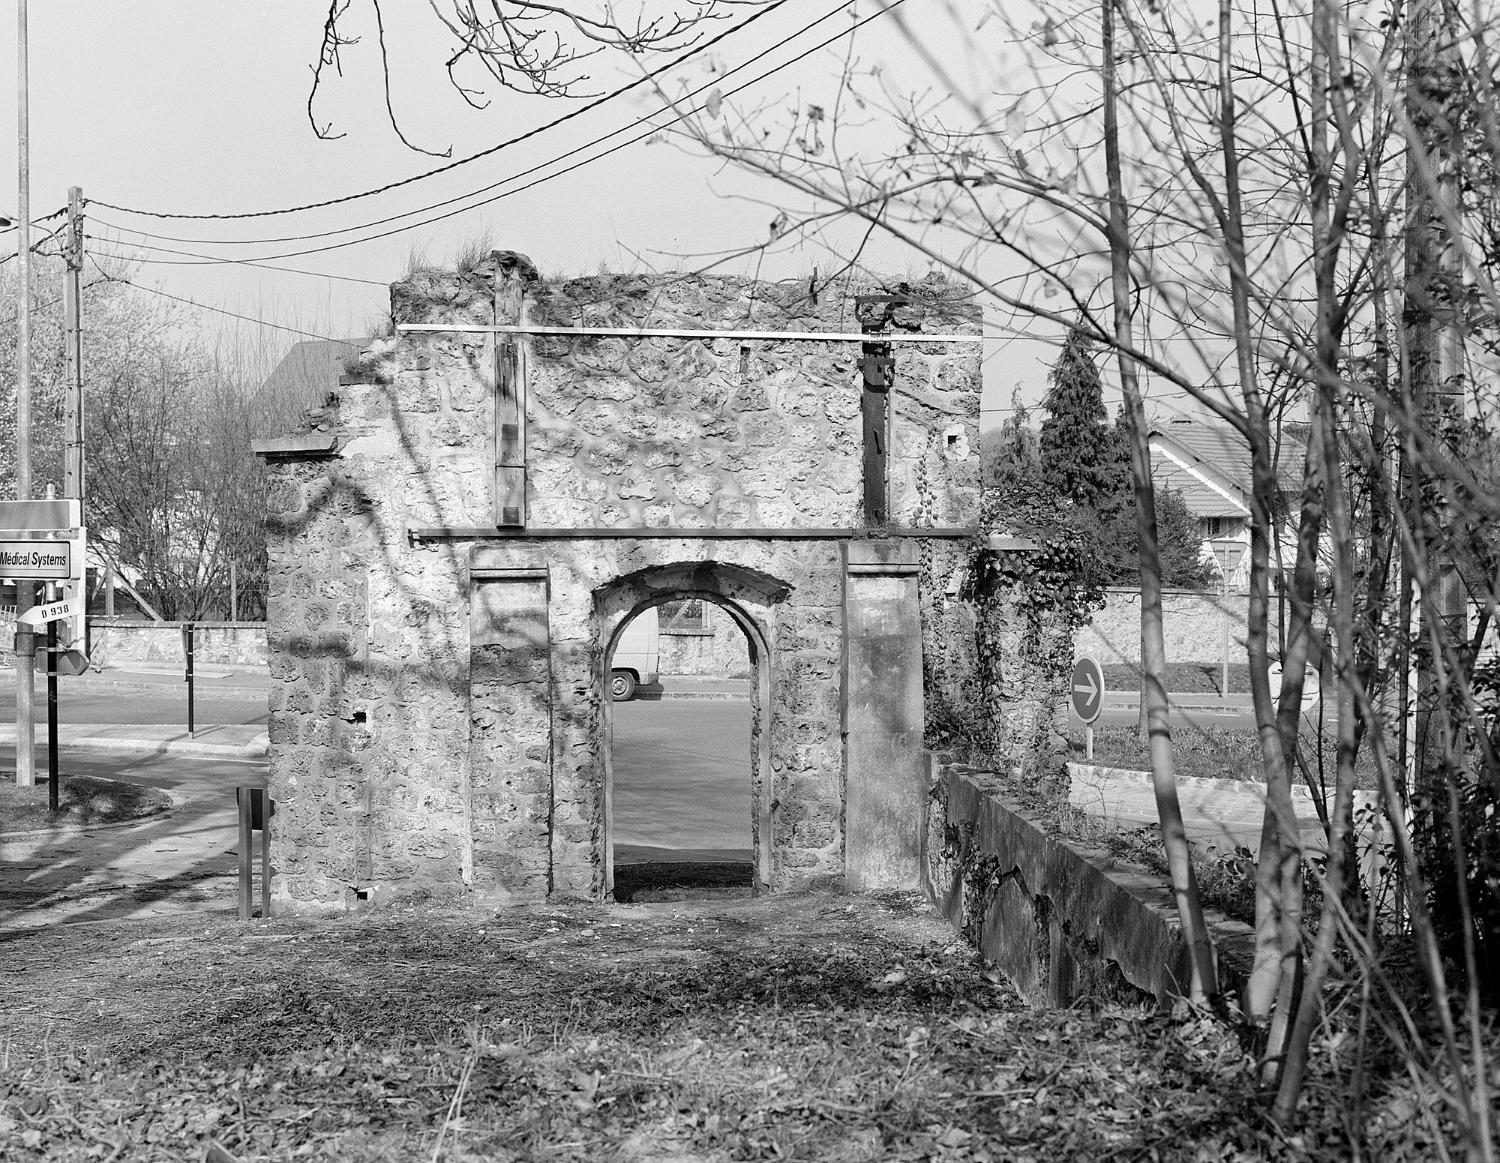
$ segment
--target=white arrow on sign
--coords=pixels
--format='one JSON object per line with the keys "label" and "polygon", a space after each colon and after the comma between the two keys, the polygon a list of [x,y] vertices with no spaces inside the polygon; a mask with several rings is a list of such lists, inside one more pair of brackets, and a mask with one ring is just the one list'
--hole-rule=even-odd
{"label": "white arrow on sign", "polygon": [[16,618],[17,625],[38,627],[53,621],[65,620],[76,616],[83,611],[80,599],[73,598],[31,607]]}
{"label": "white arrow on sign", "polygon": [[1097,719],[1101,713],[1104,690],[1103,671],[1097,660],[1085,656],[1077,660],[1071,676],[1072,694],[1071,702],[1074,711],[1087,726]]}

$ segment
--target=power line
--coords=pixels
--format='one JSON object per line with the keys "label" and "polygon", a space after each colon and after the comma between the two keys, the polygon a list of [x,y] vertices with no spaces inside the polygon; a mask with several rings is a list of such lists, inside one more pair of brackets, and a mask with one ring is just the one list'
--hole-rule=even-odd
{"label": "power line", "polygon": [[[407,231],[439,222],[526,191],[545,182],[558,178],[664,131],[662,127],[652,125],[641,133],[587,158],[582,159],[562,169],[543,176],[514,189],[503,191],[493,196],[420,221],[364,237],[331,244],[275,254],[258,256],[262,261],[285,259],[326,252],[390,237]],[[726,92],[721,96],[733,96],[789,67],[798,63],[814,53],[853,33],[871,21],[892,11],[905,0],[894,0],[890,4],[854,24],[849,28],[829,37],[792,58]],[[617,130],[560,157],[569,156],[620,132]],[[688,113],[701,112],[702,105],[691,108]],[[798,35],[800,31],[779,43],[784,44]],[[199,217],[248,217],[253,215]],[[236,260],[217,260],[213,262],[231,262]],[[821,22],[821,20],[805,27],[810,28]],[[528,172],[532,172],[543,167],[539,166]],[[178,265],[203,265],[183,263]],[[842,6],[830,15],[842,10]],[[163,263],[170,260],[155,260]],[[160,217],[166,217],[170,215],[154,215]],[[659,115],[664,109],[651,116]],[[448,203],[437,203],[442,206]],[[102,202],[98,205],[108,205]]]}
{"label": "power line", "polygon": [[340,339],[245,315],[183,297],[135,282],[125,277],[107,274],[95,261],[95,265],[103,277],[102,281],[121,283],[130,287],[199,309],[231,317],[243,321],[316,339],[358,347],[357,343],[344,339]]}
{"label": "power line", "polygon": [[[296,235],[246,239],[220,239],[196,237],[170,236],[152,232],[125,228],[96,217],[95,221],[106,227],[164,241],[219,246],[252,246],[316,240],[381,226],[458,203],[462,200],[484,194],[527,177],[563,160],[582,153],[638,126],[651,123],[651,119],[672,110],[672,105],[658,108],[570,150],[492,183],[419,208],[354,225]],[[787,36],[766,51],[704,82],[686,94],[684,100],[691,99],[731,77],[844,11],[846,6],[842,2],[820,17]],[[633,144],[660,131],[661,127],[652,125],[646,133],[620,145]],[[789,65],[803,59],[804,54],[781,66],[760,75],[756,80],[762,80]],[[415,223],[399,229],[408,229],[429,224],[438,218]],[[547,180],[570,172],[570,167],[541,180]],[[490,204],[495,198],[473,204],[470,208]],[[833,41],[834,37],[809,51],[817,51]],[[845,35],[860,26],[856,25],[839,36]],[[154,248],[169,253],[176,253],[167,248]],[[530,188],[533,183],[511,193]],[[693,112],[699,111],[702,106],[695,106]],[[608,151],[596,157],[608,156]],[[99,206],[109,205],[100,201]],[[383,234],[372,237],[387,237]]]}
{"label": "power line", "polygon": [[479,152],[424,172],[382,186],[341,197],[264,211],[208,214],[148,211],[91,199],[90,203],[114,210],[146,217],[191,220],[233,220],[276,216],[336,205],[369,197],[395,189],[447,172],[509,148],[594,110],[649,81],[653,81],[789,3],[791,0],[775,0],[770,5],[757,11],[745,20],[691,49],[672,62],[648,73],[562,116]]}
{"label": "power line", "polygon": [[[0,227],[0,235],[18,229],[19,224],[15,219],[16,215],[0,215],[0,218],[4,218],[6,224]],[[45,222],[67,212],[67,206],[30,221],[32,226],[40,226]]]}
{"label": "power line", "polygon": [[[142,256],[111,253],[105,256],[124,261],[169,265],[214,265],[233,264],[282,273],[286,273],[386,287],[387,283],[376,280],[325,272],[275,266],[259,261],[219,257],[165,247],[150,243],[131,244],[122,239],[107,238],[91,234],[84,234],[87,241],[114,246],[138,245],[143,248],[163,253],[187,256],[194,261],[152,258]],[[126,233],[140,234],[143,238],[156,236],[112,226]]]}

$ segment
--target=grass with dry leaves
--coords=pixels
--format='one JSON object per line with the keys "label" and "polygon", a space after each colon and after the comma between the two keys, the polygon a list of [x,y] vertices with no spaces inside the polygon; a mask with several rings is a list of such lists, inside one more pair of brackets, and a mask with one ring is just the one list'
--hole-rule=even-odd
{"label": "grass with dry leaves", "polygon": [[126,782],[88,776],[62,776],[58,791],[58,811],[50,811],[49,782],[44,774],[34,786],[17,787],[14,771],[0,773],[0,834],[73,826],[129,822],[161,814],[171,807],[171,798],[163,791]]}
{"label": "grass with dry leaves", "polygon": [[[1313,1079],[1308,1125],[1297,1139],[1279,1138],[1263,1121],[1251,1081],[1252,1062],[1229,1029],[1199,1014],[1113,1007],[1056,1013],[1030,1009],[915,897],[803,896],[452,914],[430,910],[245,924],[202,916],[91,924],[0,936],[0,962],[9,970],[0,1058],[0,1157],[9,1160],[701,1160],[1320,1159],[1343,1156],[1346,1107],[1331,1074]],[[1370,1157],[1426,1157],[1422,1115],[1399,1078],[1391,1099],[1378,1098],[1359,1116],[1375,1138]]]}

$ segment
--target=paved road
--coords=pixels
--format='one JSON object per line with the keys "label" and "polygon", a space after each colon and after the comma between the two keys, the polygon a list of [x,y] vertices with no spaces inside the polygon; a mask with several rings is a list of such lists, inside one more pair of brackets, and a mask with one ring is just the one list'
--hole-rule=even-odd
{"label": "paved road", "polygon": [[750,777],[751,718],[749,700],[725,701],[622,702],[613,706],[614,839],[617,864],[642,860],[751,860],[751,810]]}
{"label": "paved road", "polygon": [[[237,784],[262,782],[265,770],[264,759],[167,755],[148,752],[108,752],[62,749],[60,767],[65,775],[91,775],[124,780],[170,791],[180,803],[170,815],[125,826],[0,839],[0,930],[36,924],[44,909],[47,923],[190,911],[230,911],[234,910],[237,832],[233,789]],[[16,752],[9,745],[0,747],[0,765],[13,772]]]}
{"label": "paved road", "polygon": [[[1233,696],[1218,705],[1209,705],[1209,698],[1203,697],[1203,705],[1171,705],[1170,710],[1171,722],[1200,728],[1209,726],[1223,728],[1254,727],[1255,721],[1248,695],[1241,698]],[[1139,718],[1138,703],[1112,697],[1102,710],[1097,722],[1101,725],[1135,725]],[[1333,712],[1334,708],[1331,700],[1323,728],[1330,733],[1336,731],[1337,719]],[[1081,722],[1070,708],[1068,717],[1070,724],[1081,730]],[[1316,706],[1304,714],[1308,723],[1316,720],[1317,710]],[[1184,700],[1196,696],[1177,696]]]}
{"label": "paved road", "polygon": [[[182,725],[185,730],[187,709],[185,683],[173,690],[141,689],[103,689],[97,684],[69,686],[65,679],[59,685],[59,722],[61,730],[69,723],[113,723]],[[231,692],[215,691],[209,684],[199,683],[195,691],[194,708],[195,726],[222,724],[266,724],[268,711],[266,696],[237,690]],[[15,682],[9,681],[0,692],[0,721],[15,722]],[[38,682],[36,693],[38,737],[45,739],[46,692],[44,683]]]}
{"label": "paved road", "polygon": [[[61,766],[65,774],[97,774],[171,790],[184,804],[167,819],[96,832],[97,842],[85,846],[76,835],[0,841],[0,883],[9,907],[0,927],[25,922],[27,910],[47,902],[54,917],[83,918],[126,913],[233,907],[234,785],[264,775],[264,759],[64,749]],[[649,860],[750,860],[750,707],[747,701],[639,701],[614,705],[614,820],[617,864]],[[1185,782],[1180,792],[1192,835],[1220,846],[1258,846],[1262,804],[1254,785],[1223,786],[1222,781]],[[1156,823],[1149,781],[1119,779],[1075,781],[1073,801],[1091,812],[1125,825]],[[164,713],[157,695],[120,703],[117,696],[95,696],[142,715]],[[0,764],[14,769],[14,748],[0,744]],[[93,718],[100,709],[82,700],[76,705]]]}

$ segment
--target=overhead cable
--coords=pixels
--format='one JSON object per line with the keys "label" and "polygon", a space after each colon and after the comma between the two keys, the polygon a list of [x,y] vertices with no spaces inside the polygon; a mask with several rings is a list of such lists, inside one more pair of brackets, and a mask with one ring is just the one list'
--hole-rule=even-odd
{"label": "overhead cable", "polygon": [[[317,247],[312,247],[269,255],[256,256],[260,261],[271,261],[321,253],[391,237],[413,229],[434,224],[525,191],[543,183],[567,174],[662,132],[671,132],[668,128],[652,125],[640,133],[594,155],[580,160],[562,169],[543,176],[514,189],[503,191],[495,195],[422,220],[375,234]],[[779,72],[798,63],[810,55],[851,34],[871,21],[892,11],[905,0],[894,0],[890,4],[854,24],[849,28],[829,37],[794,57],[720,95],[721,98],[733,96]],[[595,141],[559,157],[565,157],[590,147]],[[687,114],[698,113],[705,107],[700,105],[687,110]],[[176,265],[209,265],[184,261]],[[211,262],[233,262],[238,260],[216,259]],[[668,111],[664,108],[651,116]],[[150,249],[164,250],[165,248],[151,247],[147,244]],[[606,140],[612,133],[597,140]],[[169,262],[172,260],[154,260],[161,262]],[[686,114],[678,113],[679,118]]]}
{"label": "overhead cable", "polygon": [[[289,273],[383,287],[389,285],[382,281],[334,273],[276,266],[256,260],[227,258],[164,247],[151,243],[132,244],[122,239],[109,238],[85,233],[85,241],[117,247],[138,246],[152,251],[189,257],[184,260],[164,259],[114,253],[108,253],[106,257],[132,262],[171,265],[213,265],[232,264],[281,273]],[[157,237],[112,226],[126,233],[140,234],[144,237]]]}
{"label": "overhead cable", "polygon": [[374,188],[335,198],[268,210],[231,213],[198,213],[149,211],[93,199],[87,203],[117,211],[155,218],[203,220],[233,220],[277,216],[336,205],[375,196],[458,168],[494,154],[537,136],[598,108],[647,82],[655,80],[786,5],[791,0],[775,0],[740,23],[697,45],[670,63],[648,73],[568,113],[486,149],[427,171]]}
{"label": "overhead cable", "polygon": [[118,283],[195,308],[227,316],[257,325],[298,334],[310,338],[357,347],[359,343],[346,339],[340,339],[249,316],[180,296],[143,284],[137,283],[125,277],[108,273],[96,261],[94,264],[103,277],[100,281]]}
{"label": "overhead cable", "polygon": [[[658,108],[570,150],[489,184],[425,206],[354,225],[300,234],[249,239],[230,239],[168,235],[126,227],[95,217],[100,225],[115,230],[170,242],[218,246],[252,246],[318,240],[389,224],[405,218],[427,213],[488,192],[521,179],[603,143],[613,137],[642,125],[650,125],[651,119],[674,110],[672,105]],[[789,35],[767,50],[704,82],[684,95],[682,100],[690,100],[743,70],[844,11],[847,5],[840,3],[821,16]],[[784,66],[779,66],[757,77],[762,80]],[[658,131],[659,127],[653,126],[645,136]],[[832,41],[826,41],[811,51],[815,51]],[[92,204],[104,207],[108,203],[98,202]],[[638,136],[628,144],[641,140]],[[169,248],[156,248],[170,252]]]}

